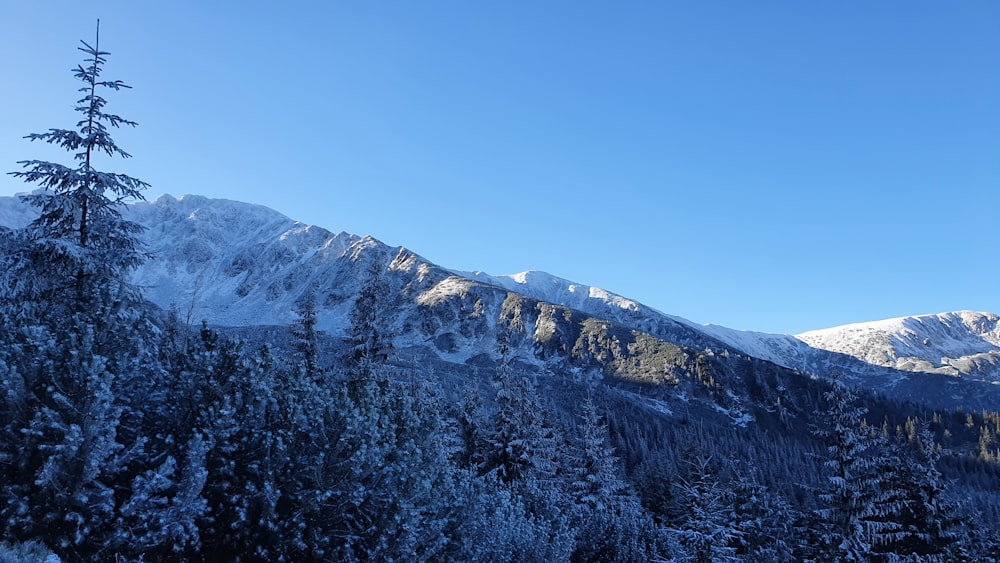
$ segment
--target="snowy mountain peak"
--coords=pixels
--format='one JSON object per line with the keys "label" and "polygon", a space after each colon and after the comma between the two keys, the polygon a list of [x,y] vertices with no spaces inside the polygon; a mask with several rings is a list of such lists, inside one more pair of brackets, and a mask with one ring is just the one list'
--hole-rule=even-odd
{"label": "snowy mountain peak", "polygon": [[850,355],[867,363],[908,371],[960,375],[981,371],[985,368],[994,373],[991,379],[1000,380],[995,374],[1000,358],[1000,318],[994,313],[967,311],[959,311],[936,314],[904,317],[871,322],[859,323],[802,333],[796,337],[814,348]]}
{"label": "snowy mountain peak", "polygon": [[499,286],[513,292],[522,294],[539,300],[557,304],[592,313],[600,309],[610,306],[627,311],[640,311],[640,304],[634,301],[600,288],[576,283],[539,270],[529,270],[518,273],[506,275],[490,275],[483,272],[455,272],[458,274],[481,282]]}
{"label": "snowy mountain peak", "polygon": [[[664,313],[601,288],[580,284],[535,269],[504,276],[446,270],[401,247],[391,249],[371,236],[360,237],[300,223],[264,206],[190,195],[178,199],[168,195],[129,206],[124,215],[146,227],[142,237],[153,258],[137,270],[134,278],[152,303],[176,310],[186,322],[235,326],[288,325],[295,317],[298,302],[306,295],[317,297],[318,328],[334,334],[346,327],[353,301],[374,265],[392,277],[401,319],[398,333],[414,346],[432,342],[435,348],[459,359],[477,352],[475,339],[486,333],[499,311],[487,312],[488,306],[500,309],[509,293],[578,311],[626,329],[697,350],[734,351],[806,373],[823,376],[833,373],[850,374],[859,384],[881,387],[894,386],[897,394],[915,399],[933,392],[923,374],[943,374],[973,381],[1000,382],[1000,319],[996,314],[967,311],[899,318],[812,331],[795,336],[733,330],[713,325],[701,325]],[[22,227],[36,214],[18,198],[0,198],[0,226]],[[948,388],[957,405],[989,400],[981,386],[959,395]],[[445,318],[424,318],[427,306]]]}
{"label": "snowy mountain peak", "polygon": [[997,325],[1000,317],[992,313],[963,310],[952,312],[901,317],[882,320],[856,323],[835,327],[804,332],[797,336],[805,340],[820,339],[833,333],[840,333],[849,331],[860,332],[874,332],[895,333],[913,335],[930,326],[939,325],[956,328],[963,327],[986,338],[995,340],[1000,336]]}
{"label": "snowy mountain peak", "polygon": [[[127,217],[147,227],[142,236],[148,251],[155,257],[136,270],[135,279],[143,288],[147,298],[162,307],[179,309],[193,323],[207,318],[216,324],[236,326],[288,324],[295,316],[296,301],[311,288],[320,284],[314,264],[328,262],[369,243],[353,235],[332,233],[319,227],[302,224],[266,207],[235,201],[187,195],[178,199],[164,195],[153,201],[134,204],[128,208]],[[324,325],[338,324],[336,318],[324,317]]]}

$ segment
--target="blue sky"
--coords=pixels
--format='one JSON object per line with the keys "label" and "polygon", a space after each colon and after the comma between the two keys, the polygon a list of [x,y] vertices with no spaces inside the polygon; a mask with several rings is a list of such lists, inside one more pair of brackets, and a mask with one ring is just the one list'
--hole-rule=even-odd
{"label": "blue sky", "polygon": [[[20,138],[25,134],[75,124],[76,83],[68,70],[79,62],[78,39],[92,40],[96,18],[101,17],[101,47],[111,51],[105,77],[123,80],[135,89],[110,96],[109,109],[141,124],[115,137],[135,158],[97,164],[151,182],[148,195],[196,193],[263,204],[301,221],[401,244],[446,267],[500,274],[536,269],[615,292],[694,321],[762,331],[792,333],[853,322],[962,309],[1000,312],[1000,191],[1000,2],[990,1],[780,1],[244,2],[80,2],[5,0],[0,5],[0,153],[5,171],[17,170],[16,160],[66,157]],[[6,176],[0,179],[0,196],[23,191],[28,186]]]}

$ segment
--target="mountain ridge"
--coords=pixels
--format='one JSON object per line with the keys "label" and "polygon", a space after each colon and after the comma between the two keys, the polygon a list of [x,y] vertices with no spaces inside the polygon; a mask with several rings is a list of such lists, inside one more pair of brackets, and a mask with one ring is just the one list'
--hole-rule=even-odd
{"label": "mountain ridge", "polygon": [[904,370],[955,376],[977,374],[992,382],[1000,382],[1000,372],[996,369],[1000,361],[1000,317],[990,312],[957,311],[941,313],[911,316],[852,324],[802,333],[795,337],[815,348],[845,353],[869,363]]}
{"label": "mountain ridge", "polygon": [[[542,316],[532,313],[534,339],[548,338],[553,322],[542,303],[565,308],[682,346],[718,354],[739,353],[817,377],[839,372],[857,384],[916,400],[929,393],[953,397],[956,404],[978,404],[975,388],[952,389],[958,380],[1000,384],[1000,335],[997,315],[990,313],[954,312],[852,324],[791,335],[739,331],[715,325],[699,325],[603,289],[566,280],[538,270],[499,276],[478,272],[462,272],[438,266],[403,247],[389,247],[372,238],[306,225],[264,206],[192,195],[175,198],[168,195],[127,206],[126,216],[148,228],[142,237],[154,258],[136,270],[134,278],[151,301],[162,308],[176,310],[189,324],[203,320],[230,326],[286,325],[294,320],[298,303],[307,295],[323,296],[317,304],[319,329],[338,334],[346,328],[354,296],[365,281],[363,274],[374,265],[390,274],[398,313],[394,327],[402,344],[433,347],[438,355],[462,362],[491,347],[480,342],[510,310],[511,295],[534,299]],[[19,228],[30,220],[31,210],[15,198],[0,198],[0,224]]]}
{"label": "mountain ridge", "polygon": [[[1000,381],[1000,332],[997,315],[987,312],[961,311],[869,321],[809,331],[792,335],[737,330],[710,324],[700,325],[686,319],[670,315],[608,291],[563,279],[541,271],[526,271],[516,274],[495,276],[481,272],[459,273],[546,301],[553,302],[598,315],[621,309],[625,315],[610,315],[620,321],[631,316],[655,314],[692,328],[743,353],[802,371],[811,371],[809,355],[818,350],[850,356],[873,366],[891,368],[906,372],[976,377],[984,381]],[[929,325],[935,323],[951,328],[956,319],[961,319],[969,330],[968,334]],[[937,346],[920,349],[913,342],[930,342],[933,333]],[[967,336],[984,336],[981,342]],[[897,334],[891,334],[891,327],[898,327]],[[880,334],[882,339],[874,339],[873,334]],[[918,327],[930,327],[922,332]]]}

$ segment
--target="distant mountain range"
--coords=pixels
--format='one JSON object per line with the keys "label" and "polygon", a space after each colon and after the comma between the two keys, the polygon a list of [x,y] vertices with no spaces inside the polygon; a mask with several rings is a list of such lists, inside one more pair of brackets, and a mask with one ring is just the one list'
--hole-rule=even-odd
{"label": "distant mountain range", "polygon": [[[320,329],[337,336],[346,328],[353,300],[373,267],[383,272],[390,288],[390,316],[397,346],[423,348],[447,362],[465,362],[494,350],[498,329],[515,327],[525,336],[521,344],[525,359],[536,363],[573,362],[578,370],[587,365],[577,354],[588,329],[597,323],[689,349],[757,358],[814,377],[836,376],[884,395],[938,407],[995,408],[1000,404],[1000,317],[993,313],[964,311],[861,323],[791,335],[738,331],[714,325],[701,325],[662,312],[602,289],[579,284],[537,270],[504,276],[455,271],[433,264],[403,247],[391,248],[374,239],[302,224],[268,208],[244,203],[189,195],[178,199],[168,196],[128,206],[127,216],[147,228],[143,237],[153,258],[134,273],[148,300],[165,309],[174,309],[185,321],[236,327],[287,325],[295,319],[299,301],[308,294],[316,297]],[[0,225],[15,228],[27,224],[34,213],[15,197],[0,198]],[[602,353],[591,350],[588,354],[599,359]]]}

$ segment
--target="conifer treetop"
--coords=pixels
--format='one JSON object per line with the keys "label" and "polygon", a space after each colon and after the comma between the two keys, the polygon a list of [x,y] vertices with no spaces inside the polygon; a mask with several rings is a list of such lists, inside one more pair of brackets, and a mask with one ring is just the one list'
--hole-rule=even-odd
{"label": "conifer treetop", "polygon": [[[58,146],[73,154],[74,166],[39,160],[18,161],[23,169],[9,174],[42,188],[22,198],[39,211],[38,217],[24,230],[27,238],[33,241],[30,261],[49,264],[53,274],[47,282],[40,280],[32,291],[42,302],[54,303],[58,300],[74,303],[69,310],[77,312],[91,308],[93,296],[110,288],[119,294],[110,301],[121,302],[124,296],[119,290],[128,287],[127,273],[146,259],[139,236],[144,227],[123,217],[121,208],[125,203],[144,199],[142,192],[149,184],[126,174],[96,170],[93,158],[99,153],[128,159],[131,155],[118,146],[112,138],[111,129],[123,126],[137,126],[135,122],[105,111],[107,100],[99,93],[107,89],[118,91],[129,86],[119,80],[101,80],[101,74],[109,52],[100,50],[100,20],[93,45],[83,41],[79,50],[86,54],[84,60],[71,71],[83,84],[75,110],[83,115],[74,129],[53,128],[43,133],[33,133],[24,138]],[[73,296],[55,297],[69,287],[73,288]],[[130,290],[132,297],[138,298],[138,292]]]}
{"label": "conifer treetop", "polygon": [[104,196],[108,191],[114,194],[113,203],[120,203],[127,199],[143,199],[142,192],[150,184],[123,174],[95,171],[92,161],[94,154],[100,152],[112,157],[131,158],[130,154],[117,145],[111,135],[110,129],[125,126],[136,127],[136,122],[105,111],[107,100],[99,94],[102,87],[117,91],[132,88],[120,80],[100,80],[108,52],[99,49],[100,28],[98,19],[94,46],[81,40],[82,47],[78,47],[87,57],[72,70],[74,76],[85,84],[77,90],[85,95],[76,102],[75,110],[84,115],[76,124],[76,129],[50,128],[47,132],[25,135],[26,139],[52,144],[74,153],[74,159],[81,162],[80,166],[73,168],[55,163],[36,160],[17,161],[25,170],[9,174],[59,194],[82,190],[88,194]]}

